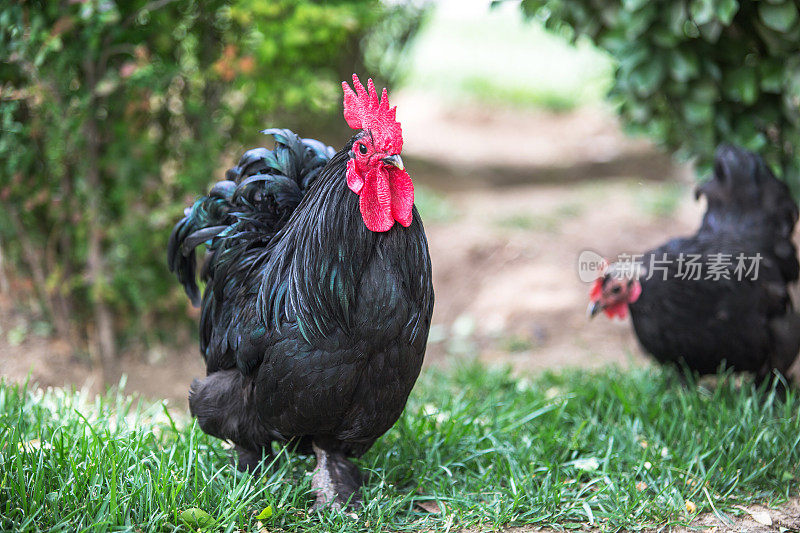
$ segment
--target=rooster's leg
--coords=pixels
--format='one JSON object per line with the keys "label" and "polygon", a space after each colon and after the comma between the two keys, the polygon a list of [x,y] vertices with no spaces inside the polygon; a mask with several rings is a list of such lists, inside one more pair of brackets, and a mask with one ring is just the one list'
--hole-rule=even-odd
{"label": "rooster's leg", "polygon": [[197,417],[199,425],[204,432],[222,439],[230,440],[235,444],[238,455],[237,467],[243,471],[254,471],[259,464],[264,453],[271,455],[272,434],[260,422],[257,411],[253,407],[253,399],[247,396],[249,390],[246,385],[244,376],[236,369],[214,372],[203,379],[195,379],[190,388],[189,403],[192,415]]}
{"label": "rooster's leg", "polygon": [[359,490],[362,484],[361,474],[356,466],[346,458],[343,453],[336,451],[328,451],[320,447],[314,441],[313,448],[317,460],[317,464],[312,476],[312,487],[316,493],[316,501],[311,510],[317,510],[329,505],[335,509],[340,509],[344,506],[354,507],[362,502]]}
{"label": "rooster's leg", "polygon": [[[270,447],[265,447],[258,449],[252,449],[239,445],[234,446],[238,456],[236,462],[236,466],[239,471],[245,472],[258,473],[259,469],[262,465],[261,462],[264,455],[270,457],[274,455],[272,452]],[[269,465],[269,460],[266,461],[265,467]]]}

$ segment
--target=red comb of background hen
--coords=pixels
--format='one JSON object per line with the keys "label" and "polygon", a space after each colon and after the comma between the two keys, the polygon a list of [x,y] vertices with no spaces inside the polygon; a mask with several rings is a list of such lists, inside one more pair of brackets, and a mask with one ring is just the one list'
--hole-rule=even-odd
{"label": "red comb of background hen", "polygon": [[346,82],[342,82],[344,94],[344,117],[351,128],[370,130],[375,141],[376,148],[390,154],[399,154],[402,148],[402,132],[400,123],[396,119],[396,107],[389,107],[387,91],[384,87],[380,101],[372,79],[368,79],[367,89],[364,88],[356,74],[353,74],[353,84],[355,93]]}

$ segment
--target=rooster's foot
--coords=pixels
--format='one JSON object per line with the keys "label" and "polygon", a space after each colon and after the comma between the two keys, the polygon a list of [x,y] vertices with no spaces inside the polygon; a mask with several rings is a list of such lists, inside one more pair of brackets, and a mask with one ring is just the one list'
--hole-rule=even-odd
{"label": "rooster's foot", "polygon": [[361,475],[357,467],[340,452],[330,452],[321,448],[314,442],[313,447],[317,460],[317,464],[312,477],[312,488],[316,493],[316,500],[311,510],[315,511],[327,507],[338,510],[345,507],[353,508],[363,504],[359,490],[362,484]]}

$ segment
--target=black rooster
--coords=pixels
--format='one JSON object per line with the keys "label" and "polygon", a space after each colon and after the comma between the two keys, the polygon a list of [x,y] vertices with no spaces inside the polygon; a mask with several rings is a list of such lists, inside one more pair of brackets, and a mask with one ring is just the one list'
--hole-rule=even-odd
{"label": "black rooster", "polygon": [[317,494],[316,507],[358,502],[361,479],[358,469],[348,458],[361,456],[399,418],[422,365],[434,301],[429,253],[422,222],[413,204],[413,185],[401,162],[402,133],[385,91],[379,100],[371,79],[366,91],[354,74],[355,94],[345,82],[345,120],[359,132],[338,152],[315,140],[300,138],[288,130],[265,130],[276,139],[275,149],[258,148],[246,152],[237,166],[189,209],[170,235],[168,262],[194,304],[199,302],[194,248],[205,242],[209,252],[200,275],[205,282],[200,321],[200,346],[208,376],[191,384],[190,409],[206,433],[235,442],[241,469],[251,469],[270,451],[272,441],[295,443],[301,453],[316,453],[317,463],[312,483]]}
{"label": "black rooster", "polygon": [[715,373],[723,362],[735,370],[754,372],[759,383],[775,369],[785,374],[800,350],[800,315],[794,313],[787,285],[797,280],[800,268],[792,235],[798,216],[798,209],[785,184],[778,181],[758,155],[733,146],[722,146],[717,149],[713,179],[698,188],[695,195],[707,198],[707,211],[695,236],[673,239],[655,250],[647,251],[639,261],[614,263],[593,285],[589,310],[591,317],[603,310],[608,316],[623,318],[629,308],[635,332],[643,347],[660,362],[682,364],[700,374]]}

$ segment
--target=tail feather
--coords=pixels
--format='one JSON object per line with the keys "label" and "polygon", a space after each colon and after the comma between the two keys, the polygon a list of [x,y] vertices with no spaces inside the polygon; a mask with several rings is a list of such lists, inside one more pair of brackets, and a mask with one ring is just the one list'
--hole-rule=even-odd
{"label": "tail feather", "polygon": [[176,275],[194,305],[200,305],[200,293],[197,282],[197,263],[195,248],[205,243],[210,253],[201,270],[201,279],[211,282],[218,270],[224,278],[233,271],[240,273],[241,269],[235,264],[245,259],[252,260],[257,254],[257,250],[266,247],[270,240],[286,223],[335,151],[331,147],[312,139],[303,139],[287,129],[269,129],[263,131],[275,139],[275,149],[257,148],[245,152],[237,164],[226,172],[226,179],[215,184],[206,196],[202,197],[186,210],[184,218],[176,224],[169,239],[167,257],[169,267]]}
{"label": "tail feather", "polygon": [[696,196],[706,196],[708,206],[700,231],[712,234],[732,230],[750,235],[750,241],[757,244],[760,252],[770,255],[776,262],[785,281],[796,281],[800,272],[800,265],[797,260],[797,251],[792,236],[798,217],[798,207],[785,183],[777,179],[760,156],[752,152],[731,145],[723,145],[718,148],[715,156],[714,177],[696,189]]}
{"label": "tail feather", "polygon": [[187,209],[185,217],[176,224],[170,236],[167,249],[167,259],[170,270],[175,273],[179,281],[183,286],[187,295],[195,306],[199,305],[200,297],[196,277],[196,259],[195,248],[204,242],[209,242],[235,221],[232,215],[233,207],[229,200],[235,189],[235,183],[228,181],[223,181],[216,184],[208,195],[197,200],[192,207]]}

